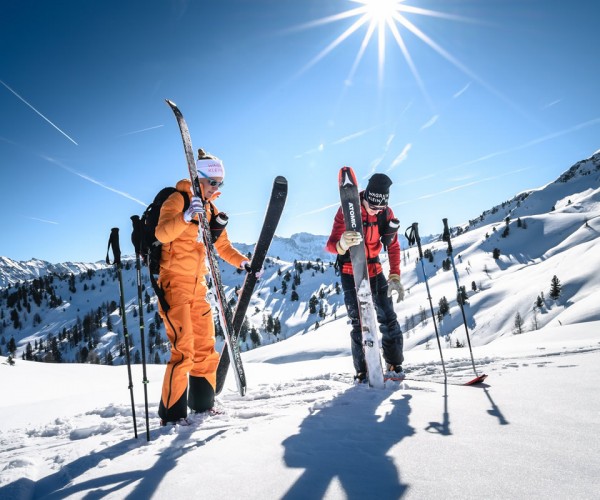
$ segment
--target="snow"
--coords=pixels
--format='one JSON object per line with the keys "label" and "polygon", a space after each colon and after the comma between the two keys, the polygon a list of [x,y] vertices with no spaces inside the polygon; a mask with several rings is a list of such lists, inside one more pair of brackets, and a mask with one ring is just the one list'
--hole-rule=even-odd
{"label": "snow", "polygon": [[[0,364],[4,395],[0,403],[0,498],[22,499],[37,498],[402,498],[594,498],[600,486],[600,388],[600,321],[558,326],[502,338],[473,350],[478,372],[489,374],[485,383],[475,387],[420,381],[441,368],[437,349],[408,351],[409,378],[403,383],[388,383],[383,391],[352,383],[347,324],[341,319],[308,333],[243,354],[249,383],[247,396],[238,396],[231,376],[218,402],[224,414],[191,416],[192,426],[160,427],[156,411],[164,366],[148,365],[150,441],[146,440],[141,366],[132,366],[138,439],[134,435],[127,372],[124,366],[37,363],[17,360],[15,365]],[[467,380],[473,376],[468,349],[445,349],[449,381]]]}

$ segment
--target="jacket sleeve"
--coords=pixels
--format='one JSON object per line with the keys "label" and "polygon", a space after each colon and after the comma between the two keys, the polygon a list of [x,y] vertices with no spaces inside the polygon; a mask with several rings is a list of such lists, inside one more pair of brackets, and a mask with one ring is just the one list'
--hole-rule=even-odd
{"label": "jacket sleeve", "polygon": [[214,245],[220,257],[234,267],[239,268],[241,264],[244,260],[249,260],[246,256],[233,247],[231,242],[228,237],[227,231],[225,228],[216,241]]}
{"label": "jacket sleeve", "polygon": [[173,192],[162,205],[158,222],[155,231],[156,238],[163,244],[172,242],[181,235],[188,225],[183,218],[184,199],[180,192]]}
{"label": "jacket sleeve", "polygon": [[335,216],[331,233],[325,247],[328,252],[332,253],[337,255],[338,253],[336,246],[340,240],[342,235],[345,230],[345,224],[343,214],[341,207],[340,207],[337,212]]}
{"label": "jacket sleeve", "polygon": [[[400,262],[401,250],[399,241],[397,233],[391,242],[388,246],[387,250],[389,261],[390,270],[390,274],[395,274],[400,275]],[[391,208],[389,210],[388,220],[395,218],[395,217]]]}

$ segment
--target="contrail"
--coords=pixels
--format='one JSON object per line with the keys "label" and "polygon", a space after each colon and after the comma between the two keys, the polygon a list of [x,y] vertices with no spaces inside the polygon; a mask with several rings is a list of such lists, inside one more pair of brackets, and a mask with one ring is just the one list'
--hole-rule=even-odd
{"label": "contrail", "polygon": [[139,133],[147,131],[152,130],[163,127],[165,125],[160,125],[156,126],[150,127],[143,129],[126,133],[120,135],[119,137],[122,137]]}
{"label": "contrail", "polygon": [[58,222],[48,220],[34,217],[26,216],[25,216],[26,218],[37,221],[50,224],[58,225]]}
{"label": "contrail", "polygon": [[53,123],[29,103],[15,91],[4,82],[0,79],[0,83],[5,87],[19,99],[41,117],[51,125],[63,135],[76,145],[79,144]]}
{"label": "contrail", "polygon": [[129,194],[118,190],[100,182],[67,166],[63,164],[59,161],[49,157],[41,155],[43,159],[44,159],[80,177],[108,190],[123,196],[131,200],[136,202],[145,207],[149,204],[137,199]]}
{"label": "contrail", "polygon": [[581,123],[566,129],[548,134],[529,141],[520,145],[490,153],[481,157],[465,162],[461,164],[438,171],[437,173],[463,167],[477,163],[499,156],[516,152],[542,143],[580,130],[586,128],[600,124],[600,117],[598,117]]}
{"label": "contrail", "polygon": [[318,213],[325,211],[331,208],[339,206],[339,202],[332,204],[306,212],[296,215],[296,217],[298,217],[315,214]]}

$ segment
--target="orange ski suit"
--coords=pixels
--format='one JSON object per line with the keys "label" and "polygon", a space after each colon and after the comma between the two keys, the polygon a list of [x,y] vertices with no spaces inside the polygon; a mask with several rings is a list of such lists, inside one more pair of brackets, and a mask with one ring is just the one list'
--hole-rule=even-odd
{"label": "orange ski suit", "polygon": [[[156,237],[162,244],[159,283],[164,292],[166,302],[170,306],[167,312],[159,305],[159,313],[164,322],[168,338],[171,344],[171,355],[164,377],[159,414],[164,421],[174,421],[187,416],[187,399],[188,375],[206,379],[214,391],[216,384],[216,371],[219,360],[219,353],[215,351],[215,329],[211,307],[206,297],[207,285],[205,276],[208,272],[206,265],[206,250],[204,244],[198,241],[198,225],[192,222],[187,224],[183,218],[184,198],[180,193],[173,193],[162,205],[159,219],[155,232]],[[233,247],[224,229],[214,245],[220,257],[233,266],[239,267],[246,257]],[[192,193],[190,180],[185,179],[176,184],[177,191]],[[217,197],[217,193],[212,199],[205,202],[206,216],[210,222],[214,207],[214,214],[218,213],[211,201]]]}

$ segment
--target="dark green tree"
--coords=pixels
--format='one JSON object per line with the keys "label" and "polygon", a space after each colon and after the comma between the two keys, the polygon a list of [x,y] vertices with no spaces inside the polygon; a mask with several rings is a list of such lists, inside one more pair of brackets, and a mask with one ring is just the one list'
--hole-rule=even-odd
{"label": "dark green tree", "polygon": [[549,295],[551,299],[556,300],[560,297],[561,293],[562,286],[559,280],[556,275],[554,275],[551,281],[551,286]]}

